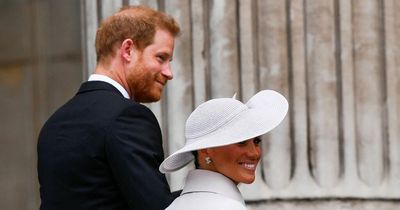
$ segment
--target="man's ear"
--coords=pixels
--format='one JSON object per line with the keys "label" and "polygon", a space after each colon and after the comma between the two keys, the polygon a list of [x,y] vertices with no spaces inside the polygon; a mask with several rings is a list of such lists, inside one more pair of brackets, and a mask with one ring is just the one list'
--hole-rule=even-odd
{"label": "man's ear", "polygon": [[135,47],[134,43],[132,39],[125,39],[122,43],[120,47],[121,53],[122,58],[129,62],[132,60],[132,55],[134,52]]}

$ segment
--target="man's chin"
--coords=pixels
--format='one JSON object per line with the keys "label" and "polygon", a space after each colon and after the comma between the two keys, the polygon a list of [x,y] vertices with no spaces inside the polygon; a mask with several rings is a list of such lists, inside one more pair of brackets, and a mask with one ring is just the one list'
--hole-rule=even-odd
{"label": "man's chin", "polygon": [[145,96],[141,95],[141,96],[134,97],[134,101],[142,103],[151,103],[159,101],[161,98],[161,93],[157,93],[159,94],[149,94]]}

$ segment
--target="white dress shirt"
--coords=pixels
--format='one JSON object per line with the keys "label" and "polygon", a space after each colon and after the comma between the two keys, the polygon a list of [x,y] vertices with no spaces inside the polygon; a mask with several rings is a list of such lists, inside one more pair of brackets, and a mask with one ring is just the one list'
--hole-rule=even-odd
{"label": "white dress shirt", "polygon": [[235,183],[233,183],[230,179],[219,173],[218,173],[207,170],[196,169],[189,172],[181,195],[173,201],[173,203],[165,210],[246,210],[245,204],[240,192]]}
{"label": "white dress shirt", "polygon": [[128,99],[130,99],[130,97],[128,93],[120,84],[109,77],[104,75],[98,74],[93,74],[89,77],[88,81],[102,81],[110,84],[119,90],[124,97]]}

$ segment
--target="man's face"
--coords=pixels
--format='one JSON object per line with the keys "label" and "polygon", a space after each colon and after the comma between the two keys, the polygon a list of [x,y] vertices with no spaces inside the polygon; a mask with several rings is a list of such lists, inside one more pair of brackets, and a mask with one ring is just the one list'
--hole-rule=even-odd
{"label": "man's face", "polygon": [[130,90],[131,96],[136,102],[154,102],[160,100],[162,93],[162,91],[168,80],[173,79],[170,63],[172,59],[174,44],[174,37],[169,33],[163,30],[157,30],[152,44],[144,48],[142,52],[138,52],[138,56],[136,61],[129,70],[127,77],[127,82]]}

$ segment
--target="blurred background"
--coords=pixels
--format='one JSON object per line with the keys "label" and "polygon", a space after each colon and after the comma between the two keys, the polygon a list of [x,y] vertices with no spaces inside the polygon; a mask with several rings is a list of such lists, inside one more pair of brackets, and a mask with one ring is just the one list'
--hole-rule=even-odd
{"label": "blurred background", "polygon": [[[400,2],[395,0],[149,0],[76,0],[62,1],[40,0],[0,0],[0,167],[0,209],[9,210],[39,209],[40,201],[36,167],[36,152],[37,136],[42,125],[53,112],[75,94],[80,84],[93,72],[95,65],[94,40],[96,28],[101,20],[125,5],[146,5],[166,12],[176,18],[183,30],[182,35],[176,40],[173,65],[174,79],[169,82],[162,101],[148,105],[155,113],[162,128],[166,156],[184,145],[183,131],[185,120],[193,109],[203,101],[216,97],[231,97],[235,92],[243,102],[260,89],[274,89],[287,97],[290,104],[290,111],[284,122],[276,129],[262,138],[263,159],[259,164],[255,184],[239,186],[250,209],[320,209],[367,209],[398,210],[400,205],[400,66],[400,24]],[[189,167],[168,177],[172,189],[180,189]]]}

